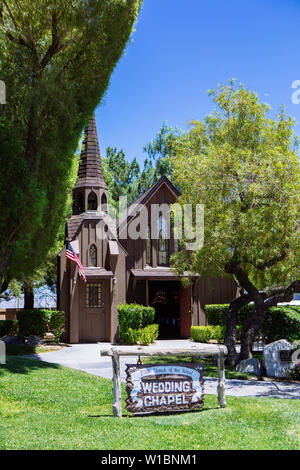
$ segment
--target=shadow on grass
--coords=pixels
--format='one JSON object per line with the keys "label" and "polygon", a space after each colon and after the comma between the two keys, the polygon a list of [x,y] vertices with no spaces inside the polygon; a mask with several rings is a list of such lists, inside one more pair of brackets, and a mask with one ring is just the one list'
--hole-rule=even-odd
{"label": "shadow on grass", "polygon": [[54,364],[40,361],[40,360],[26,358],[22,358],[15,356],[6,356],[6,364],[0,364],[0,377],[4,375],[8,372],[16,374],[30,374],[33,370],[50,369],[59,369],[61,366]]}
{"label": "shadow on grass", "polygon": [[[153,413],[155,412],[147,413],[142,413],[134,415],[135,414],[130,414],[126,412],[122,412],[122,418],[132,419],[133,418],[157,417],[161,417],[166,416],[164,417],[188,414],[193,414],[202,413],[219,409],[221,410],[223,409],[219,406],[214,406],[209,407],[203,407],[202,409],[194,410],[187,410],[167,412],[159,412]],[[98,414],[100,415],[88,415],[88,418],[114,418],[119,419],[112,414],[108,415],[102,415]]]}

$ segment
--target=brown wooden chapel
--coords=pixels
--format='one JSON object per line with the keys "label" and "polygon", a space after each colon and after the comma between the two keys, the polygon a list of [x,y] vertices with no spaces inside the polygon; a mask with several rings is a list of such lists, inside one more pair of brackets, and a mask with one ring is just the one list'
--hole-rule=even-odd
{"label": "brown wooden chapel", "polygon": [[[133,302],[154,306],[156,313],[155,321],[159,323],[161,337],[180,338],[189,337],[191,325],[206,325],[204,310],[205,304],[229,302],[236,294],[236,286],[231,279],[215,279],[204,280],[195,275],[192,285],[187,288],[183,287],[179,278],[174,275],[169,266],[169,258],[178,248],[178,244],[172,235],[169,240],[163,236],[164,224],[161,213],[158,216],[159,236],[156,240],[146,239],[133,240],[123,236],[125,230],[130,230],[130,224],[135,223],[139,212],[133,204],[128,210],[129,217],[114,231],[105,218],[109,212],[108,199],[108,190],[103,175],[95,118],[93,117],[86,129],[77,181],[73,190],[73,214],[66,224],[66,240],[70,241],[85,270],[87,283],[78,274],[76,264],[66,259],[66,247],[62,249],[58,256],[58,307],[66,313],[67,321],[65,339],[71,343],[77,343],[118,340],[118,305],[125,302]],[[135,202],[149,209],[152,204],[174,204],[180,193],[164,175]]]}

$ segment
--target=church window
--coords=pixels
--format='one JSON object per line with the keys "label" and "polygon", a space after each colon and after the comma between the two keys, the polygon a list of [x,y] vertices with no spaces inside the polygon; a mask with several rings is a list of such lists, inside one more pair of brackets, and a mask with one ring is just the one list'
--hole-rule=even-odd
{"label": "church window", "polygon": [[97,249],[95,245],[91,245],[89,252],[90,256],[89,255],[90,261],[89,265],[93,267],[96,267],[97,265]]}

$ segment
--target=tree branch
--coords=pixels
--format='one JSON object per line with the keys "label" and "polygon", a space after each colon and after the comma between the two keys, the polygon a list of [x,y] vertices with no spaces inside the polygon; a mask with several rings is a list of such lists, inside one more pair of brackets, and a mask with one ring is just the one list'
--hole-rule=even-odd
{"label": "tree branch", "polygon": [[257,269],[261,270],[262,271],[267,268],[271,267],[276,264],[282,261],[286,258],[287,254],[287,250],[289,249],[289,245],[286,245],[284,248],[285,251],[281,253],[282,254],[278,256],[273,258],[270,260],[260,264],[256,265],[256,264],[252,262],[251,264]]}
{"label": "tree branch", "polygon": [[66,36],[68,31],[64,30],[59,36],[58,31],[58,26],[57,15],[55,12],[52,16],[52,42],[45,55],[41,61],[41,66],[44,68],[48,64],[52,57],[63,49],[63,48],[67,46],[63,44],[63,41]]}
{"label": "tree branch", "polygon": [[300,292],[300,280],[296,280],[285,289],[284,290],[280,288],[276,291],[275,295],[273,295],[265,300],[265,306],[268,308],[276,305],[281,302],[290,302],[293,298],[294,293],[299,292]]}

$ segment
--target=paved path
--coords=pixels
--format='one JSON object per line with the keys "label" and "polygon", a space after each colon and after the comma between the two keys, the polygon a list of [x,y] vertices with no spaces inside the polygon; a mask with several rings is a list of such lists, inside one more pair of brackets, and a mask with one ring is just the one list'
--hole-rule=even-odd
{"label": "paved path", "polygon": [[[76,344],[61,350],[37,355],[25,356],[47,362],[57,364],[75,369],[84,371],[90,374],[109,379],[112,379],[112,367],[110,357],[100,357],[100,351],[111,347],[112,345],[108,343],[100,343],[96,344]],[[281,382],[251,381],[230,379],[232,380],[226,380],[226,394],[233,396],[272,397],[277,398],[300,399],[300,384]],[[193,343],[188,340],[157,340],[156,346],[192,347]],[[206,378],[205,383],[205,394],[217,394],[217,378]],[[121,357],[121,379],[125,382],[125,363],[136,363],[138,357],[134,356]]]}

